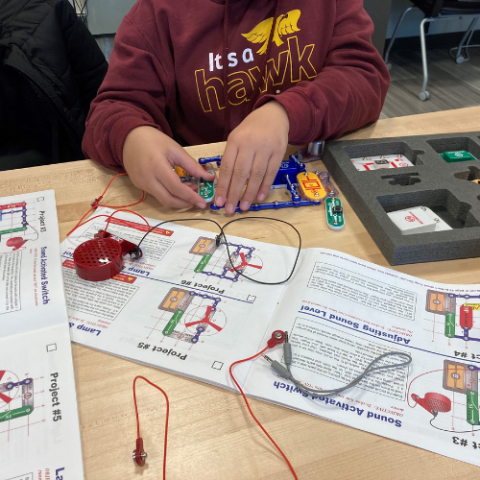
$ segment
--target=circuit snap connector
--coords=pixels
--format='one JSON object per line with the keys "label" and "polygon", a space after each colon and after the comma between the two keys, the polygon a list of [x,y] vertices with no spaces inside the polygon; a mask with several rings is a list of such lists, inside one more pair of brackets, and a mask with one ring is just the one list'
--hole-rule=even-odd
{"label": "circuit snap connector", "polygon": [[143,439],[141,438],[137,438],[136,443],[136,447],[132,455],[133,460],[136,464],[140,466],[144,466],[148,455],[147,454],[143,449]]}
{"label": "circuit snap connector", "polygon": [[285,332],[284,332],[280,330],[275,330],[272,334],[271,338],[267,341],[268,348],[272,348],[277,345],[284,343],[285,339]]}

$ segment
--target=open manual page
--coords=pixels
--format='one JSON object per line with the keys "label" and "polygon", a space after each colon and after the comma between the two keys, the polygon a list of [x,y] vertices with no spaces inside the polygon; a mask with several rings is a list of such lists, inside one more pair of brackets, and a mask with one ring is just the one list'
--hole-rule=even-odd
{"label": "open manual page", "polygon": [[0,199],[0,449],[0,480],[83,479],[82,455],[71,348],[59,253],[59,236],[54,191],[45,191]]}
{"label": "open manual page", "polygon": [[[194,229],[185,225],[168,223],[151,232],[141,245],[143,256],[140,260],[132,260],[126,255],[123,271],[112,279],[96,282],[79,279],[74,267],[73,253],[76,246],[90,239],[107,224],[104,216],[93,220],[79,228],[63,242],[61,249],[65,288],[72,339],[80,344],[171,371],[224,387],[233,388],[227,368],[236,360],[250,356],[252,351],[259,347],[286,285],[262,285],[246,280],[235,271],[229,261],[225,244],[216,248],[215,237],[218,233]],[[286,278],[292,269],[297,250],[293,248],[275,246],[229,236],[227,232],[233,264],[246,275],[264,282],[277,282]],[[108,232],[138,244],[148,229],[139,217],[121,211],[113,217],[108,227]],[[238,368],[239,380],[243,383],[249,366],[245,364]],[[95,216],[112,214],[113,210],[103,208],[96,210]],[[148,219],[153,227],[161,221]]]}
{"label": "open manual page", "polygon": [[[478,404],[478,371],[480,367],[480,287],[435,284],[368,263],[330,250],[310,249],[302,252],[295,274],[287,285],[261,285],[242,278],[231,267],[224,244],[215,249],[215,234],[172,223],[161,226],[142,243],[143,257],[137,261],[126,259],[122,273],[113,279],[100,282],[84,281],[76,275],[72,259],[74,248],[105,227],[104,218],[98,218],[82,226],[62,244],[62,260],[72,339],[81,344],[228,388],[234,388],[227,371],[232,362],[258,353],[276,329],[288,331],[293,348],[293,373],[304,385],[326,389],[340,387],[352,380],[376,357],[388,351],[407,352],[413,357],[413,365],[369,375],[355,388],[330,398],[304,395],[288,381],[276,375],[263,358],[237,366],[235,373],[249,395],[329,419],[480,466],[480,428]],[[228,236],[234,265],[247,275],[262,281],[273,282],[287,278],[297,250]],[[147,229],[137,217],[123,212],[109,224],[108,231],[138,244]],[[268,352],[273,359],[281,360],[282,348],[278,346]],[[384,358],[383,363],[403,363],[405,357]],[[96,215],[112,213],[107,209],[98,209]]]}
{"label": "open manual page", "polygon": [[[409,367],[381,371],[368,376],[355,387],[332,397],[313,396],[302,393],[288,381],[276,375],[264,359],[255,361],[245,386],[247,394],[409,444],[480,466],[480,433],[478,387],[480,363],[480,288],[475,286],[437,284],[396,272],[331,250],[311,249],[303,252],[301,266],[285,292],[271,324],[266,333],[266,340],[275,329],[288,330],[293,352],[292,372],[295,378],[308,387],[330,389],[341,387],[358,376],[374,358],[385,352],[394,351],[409,353],[414,361]],[[268,355],[275,360],[282,360],[282,349],[278,347]],[[405,358],[388,356],[382,363],[402,363]]]}

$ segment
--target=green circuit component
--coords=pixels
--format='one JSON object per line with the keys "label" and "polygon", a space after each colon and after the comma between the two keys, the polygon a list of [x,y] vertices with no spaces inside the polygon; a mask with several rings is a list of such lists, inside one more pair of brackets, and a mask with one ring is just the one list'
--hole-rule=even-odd
{"label": "green circuit component", "polygon": [[478,392],[476,392],[471,390],[467,390],[466,394],[467,398],[466,407],[467,405],[467,422],[472,425],[479,425],[479,411],[478,396]]}
{"label": "green circuit component", "polygon": [[[198,194],[208,203],[212,202],[214,198],[215,192],[214,181],[206,181],[200,178],[198,181]],[[204,165],[205,170],[211,175],[215,175],[215,172],[211,164],[206,164],[208,165]]]}
{"label": "green circuit component", "polygon": [[174,314],[170,320],[162,331],[163,335],[167,336],[171,334],[180,321],[185,311],[181,310],[176,310]]}
{"label": "green circuit component", "polygon": [[445,317],[445,336],[449,338],[454,338],[455,334],[455,313],[450,312],[446,312]]}
{"label": "green circuit component", "polygon": [[341,201],[338,197],[328,197],[325,201],[326,214],[328,227],[334,230],[341,230],[344,226],[344,216],[343,209]]}
{"label": "green circuit component", "polygon": [[460,150],[456,151],[447,151],[439,155],[447,162],[450,163],[465,161],[468,161],[477,160],[473,155],[468,152],[464,150]]}
{"label": "green circuit component", "polygon": [[204,270],[206,266],[209,262],[212,257],[212,254],[208,253],[204,255],[203,256],[199,263],[194,270],[196,274],[197,273],[201,273]]}
{"label": "green circuit component", "polygon": [[27,231],[27,227],[23,226],[25,227],[20,227],[3,230],[0,230],[0,235],[11,233]]}
{"label": "green circuit component", "polygon": [[25,416],[30,415],[33,410],[33,406],[25,406],[18,408],[10,410],[11,411],[0,412],[0,422],[2,422],[16,419]]}
{"label": "green circuit component", "polygon": [[201,197],[208,203],[212,201],[213,201],[215,193],[214,186],[214,181],[210,182],[201,180],[198,185],[198,192]]}

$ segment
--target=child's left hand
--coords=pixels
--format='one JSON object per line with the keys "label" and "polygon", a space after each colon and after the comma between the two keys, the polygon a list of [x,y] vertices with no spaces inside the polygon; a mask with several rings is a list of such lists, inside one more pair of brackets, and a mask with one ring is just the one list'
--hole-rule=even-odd
{"label": "child's left hand", "polygon": [[243,210],[247,210],[256,197],[260,201],[264,200],[274,180],[284,156],[288,142],[289,122],[287,113],[283,106],[275,101],[270,101],[247,116],[238,127],[230,133],[221,164],[218,185],[216,189],[215,203],[218,207],[225,205],[225,210],[228,215],[234,213],[244,186],[248,184],[239,207]]}

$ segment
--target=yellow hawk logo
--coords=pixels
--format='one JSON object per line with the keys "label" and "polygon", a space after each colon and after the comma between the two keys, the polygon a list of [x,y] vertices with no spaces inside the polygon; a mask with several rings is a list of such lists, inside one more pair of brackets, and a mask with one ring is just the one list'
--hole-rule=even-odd
{"label": "yellow hawk logo", "polygon": [[[300,31],[297,25],[301,12],[300,10],[296,9],[283,14],[279,15],[275,23],[273,37],[273,41],[278,46],[283,44],[281,37],[290,34]],[[266,52],[270,36],[274,18],[271,17],[261,22],[257,25],[249,32],[245,34],[242,34],[247,40],[253,43],[260,43],[264,42],[260,49],[256,52],[259,54],[263,54]]]}

